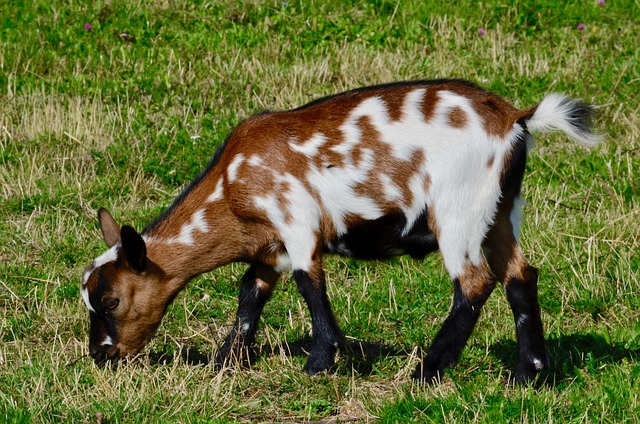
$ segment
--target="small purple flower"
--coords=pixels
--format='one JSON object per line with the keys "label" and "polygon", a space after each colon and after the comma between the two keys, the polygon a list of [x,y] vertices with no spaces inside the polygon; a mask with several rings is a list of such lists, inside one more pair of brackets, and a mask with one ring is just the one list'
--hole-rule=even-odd
{"label": "small purple flower", "polygon": [[587,26],[583,23],[579,23],[581,24],[578,24],[577,29],[581,31],[585,29],[586,27]]}
{"label": "small purple flower", "polygon": [[486,32],[484,28],[479,28],[477,32],[479,36],[485,36],[486,34]]}
{"label": "small purple flower", "polygon": [[606,3],[605,0],[598,0],[597,2],[598,6],[605,6]]}
{"label": "small purple flower", "polygon": [[88,24],[90,23],[85,23],[84,25],[84,29],[87,31],[91,31],[92,29],[92,25]]}

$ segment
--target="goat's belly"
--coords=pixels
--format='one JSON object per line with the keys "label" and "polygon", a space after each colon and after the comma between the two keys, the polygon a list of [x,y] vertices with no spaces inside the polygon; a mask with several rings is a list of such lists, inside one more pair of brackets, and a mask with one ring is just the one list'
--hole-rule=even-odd
{"label": "goat's belly", "polygon": [[435,236],[427,224],[426,213],[421,214],[409,231],[405,231],[407,222],[406,217],[401,213],[394,213],[372,220],[359,221],[349,226],[347,232],[326,243],[325,248],[326,252],[361,259],[386,259],[397,256],[408,255],[414,258],[421,259],[430,253],[438,249],[438,244]]}

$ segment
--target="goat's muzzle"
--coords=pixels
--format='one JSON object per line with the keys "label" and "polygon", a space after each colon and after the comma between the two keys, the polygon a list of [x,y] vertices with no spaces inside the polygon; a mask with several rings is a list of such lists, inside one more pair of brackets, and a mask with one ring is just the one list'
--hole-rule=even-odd
{"label": "goat's muzzle", "polygon": [[120,360],[120,350],[116,346],[110,345],[101,345],[103,346],[90,347],[90,355],[94,360],[96,364],[102,364],[108,361],[112,362],[116,362]]}

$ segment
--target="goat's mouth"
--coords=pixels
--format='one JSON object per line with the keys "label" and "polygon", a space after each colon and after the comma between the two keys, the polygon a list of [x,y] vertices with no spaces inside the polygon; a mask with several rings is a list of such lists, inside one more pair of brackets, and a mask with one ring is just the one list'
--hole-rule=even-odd
{"label": "goat's mouth", "polygon": [[121,355],[120,350],[117,346],[110,345],[106,346],[102,346],[96,349],[91,348],[90,355],[94,360],[96,364],[103,364],[107,362],[111,362],[113,363],[117,362],[121,359]]}

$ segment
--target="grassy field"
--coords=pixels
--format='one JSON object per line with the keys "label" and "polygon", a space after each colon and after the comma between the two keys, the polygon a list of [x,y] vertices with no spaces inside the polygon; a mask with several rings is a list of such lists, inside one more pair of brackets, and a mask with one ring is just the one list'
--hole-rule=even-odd
{"label": "grassy field", "polygon": [[[537,1],[501,0],[456,2],[357,0],[345,2],[313,1],[201,1],[147,0],[79,2],[57,0],[5,1],[0,4],[0,422],[368,422],[640,422],[640,4],[636,1]],[[421,263],[404,257],[388,262],[362,262],[331,257],[327,262],[329,293],[341,328],[360,355],[341,356],[336,371],[310,378],[302,370],[309,345],[310,316],[288,276],[265,309],[258,335],[257,359],[250,369],[215,371],[207,360],[233,324],[238,284],[246,265],[231,265],[195,279],[171,306],[157,335],[138,360],[112,367],[97,367],[88,356],[88,313],[78,294],[83,267],[105,250],[95,217],[98,207],[110,208],[117,220],[141,228],[159,214],[208,162],[216,147],[240,120],[264,109],[286,109],[337,91],[375,83],[441,77],[468,78],[524,107],[533,105],[550,91],[560,91],[601,105],[597,122],[607,141],[595,150],[582,149],[561,135],[540,136],[530,156],[523,190],[528,202],[521,243],[530,261],[540,269],[540,295],[551,363],[550,372],[532,387],[522,388],[508,383],[516,352],[513,318],[501,288],[490,299],[460,361],[438,386],[414,385],[409,376],[449,310],[452,287],[437,253]]]}

